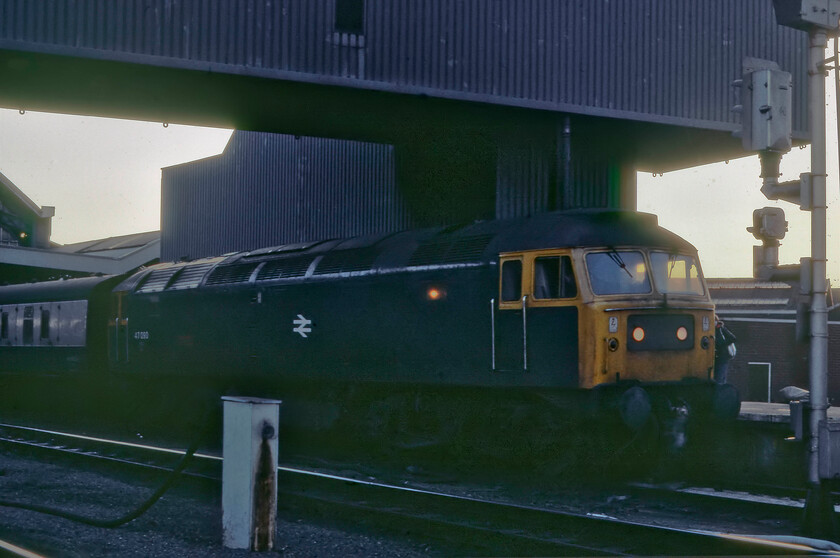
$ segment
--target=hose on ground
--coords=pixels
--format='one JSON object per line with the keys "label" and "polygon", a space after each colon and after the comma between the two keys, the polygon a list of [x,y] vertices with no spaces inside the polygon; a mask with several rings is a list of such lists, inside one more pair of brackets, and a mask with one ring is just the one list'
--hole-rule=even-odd
{"label": "hose on ground", "polygon": [[172,486],[189,464],[212,423],[212,405],[207,405],[202,422],[203,426],[198,434],[194,439],[177,465],[169,474],[167,478],[157,490],[139,506],[133,510],[119,517],[111,519],[104,519],[84,516],[63,510],[41,505],[0,499],[0,507],[17,508],[54,516],[91,526],[106,528],[115,528],[126,524],[141,516],[153,506]]}

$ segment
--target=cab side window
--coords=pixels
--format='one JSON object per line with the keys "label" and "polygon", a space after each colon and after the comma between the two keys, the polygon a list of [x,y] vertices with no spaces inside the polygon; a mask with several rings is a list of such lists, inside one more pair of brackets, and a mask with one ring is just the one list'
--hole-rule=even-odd
{"label": "cab side window", "polygon": [[551,256],[549,257],[539,257],[534,260],[534,299],[552,299],[573,298],[577,296],[577,288],[570,256]]}
{"label": "cab side window", "polygon": [[501,274],[501,298],[502,302],[510,302],[517,301],[521,298],[522,286],[522,264],[521,260],[507,260],[502,263]]}

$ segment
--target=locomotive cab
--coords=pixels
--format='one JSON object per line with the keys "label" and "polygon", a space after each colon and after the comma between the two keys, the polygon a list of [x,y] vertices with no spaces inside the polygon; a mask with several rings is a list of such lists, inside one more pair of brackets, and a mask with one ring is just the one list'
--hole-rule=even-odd
{"label": "locomotive cab", "polygon": [[[644,246],[593,247],[502,253],[500,257],[499,306],[501,338],[513,338],[522,344],[502,342],[495,352],[494,367],[500,371],[515,367],[538,374],[550,373],[553,385],[594,391],[599,404],[617,405],[626,423],[642,424],[652,407],[672,411],[680,404],[691,410],[715,408],[719,390],[711,380],[714,366],[714,309],[695,254],[685,250]],[[516,324],[522,332],[514,333],[511,323]],[[568,373],[572,365],[576,374]],[[684,389],[695,384],[696,389]]]}
{"label": "locomotive cab", "polygon": [[580,349],[589,353],[588,374],[583,377],[582,387],[591,388],[605,383],[631,381],[664,383],[711,379],[714,362],[714,308],[703,280],[699,265],[693,255],[649,248],[626,248],[587,251],[581,255],[586,273],[587,305],[585,322],[580,325],[587,330],[591,346]]}

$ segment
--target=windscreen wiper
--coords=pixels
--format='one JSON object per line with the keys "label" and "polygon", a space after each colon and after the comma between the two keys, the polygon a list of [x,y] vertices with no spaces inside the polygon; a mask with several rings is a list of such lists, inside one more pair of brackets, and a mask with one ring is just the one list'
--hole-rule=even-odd
{"label": "windscreen wiper", "polygon": [[620,255],[614,248],[607,255],[622,269],[626,272],[632,280],[633,276]]}
{"label": "windscreen wiper", "polygon": [[670,279],[672,275],[673,270],[677,262],[677,260],[679,256],[678,254],[670,254],[669,257],[669,263],[668,278]]}

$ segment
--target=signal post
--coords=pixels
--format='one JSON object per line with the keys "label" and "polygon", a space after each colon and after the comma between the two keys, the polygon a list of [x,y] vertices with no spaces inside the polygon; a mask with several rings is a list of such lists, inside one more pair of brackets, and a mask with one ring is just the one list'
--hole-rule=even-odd
{"label": "signal post", "polygon": [[[763,184],[761,191],[770,199],[779,199],[799,204],[801,209],[811,211],[811,258],[803,258],[800,266],[778,266],[778,239],[784,236],[786,224],[775,207],[755,211],[752,233],[764,243],[755,249],[754,274],[759,279],[792,280],[797,274],[801,290],[810,296],[810,306],[808,310],[810,415],[807,443],[809,488],[802,530],[809,536],[834,539],[837,535],[834,522],[833,503],[822,479],[840,477],[840,466],[834,468],[830,450],[840,442],[840,438],[833,440],[827,421],[827,356],[828,352],[826,224],[826,162],[825,77],[827,68],[825,52],[829,32],[836,34],[840,17],[840,0],[773,0],[778,24],[809,32],[808,89],[809,126],[811,139],[811,172],[801,174],[798,181],[778,183],[781,155],[791,149],[791,90],[790,75],[771,62],[745,59],[741,89],[742,141],[745,150],[760,152]],[[806,324],[797,323],[798,330]]]}

